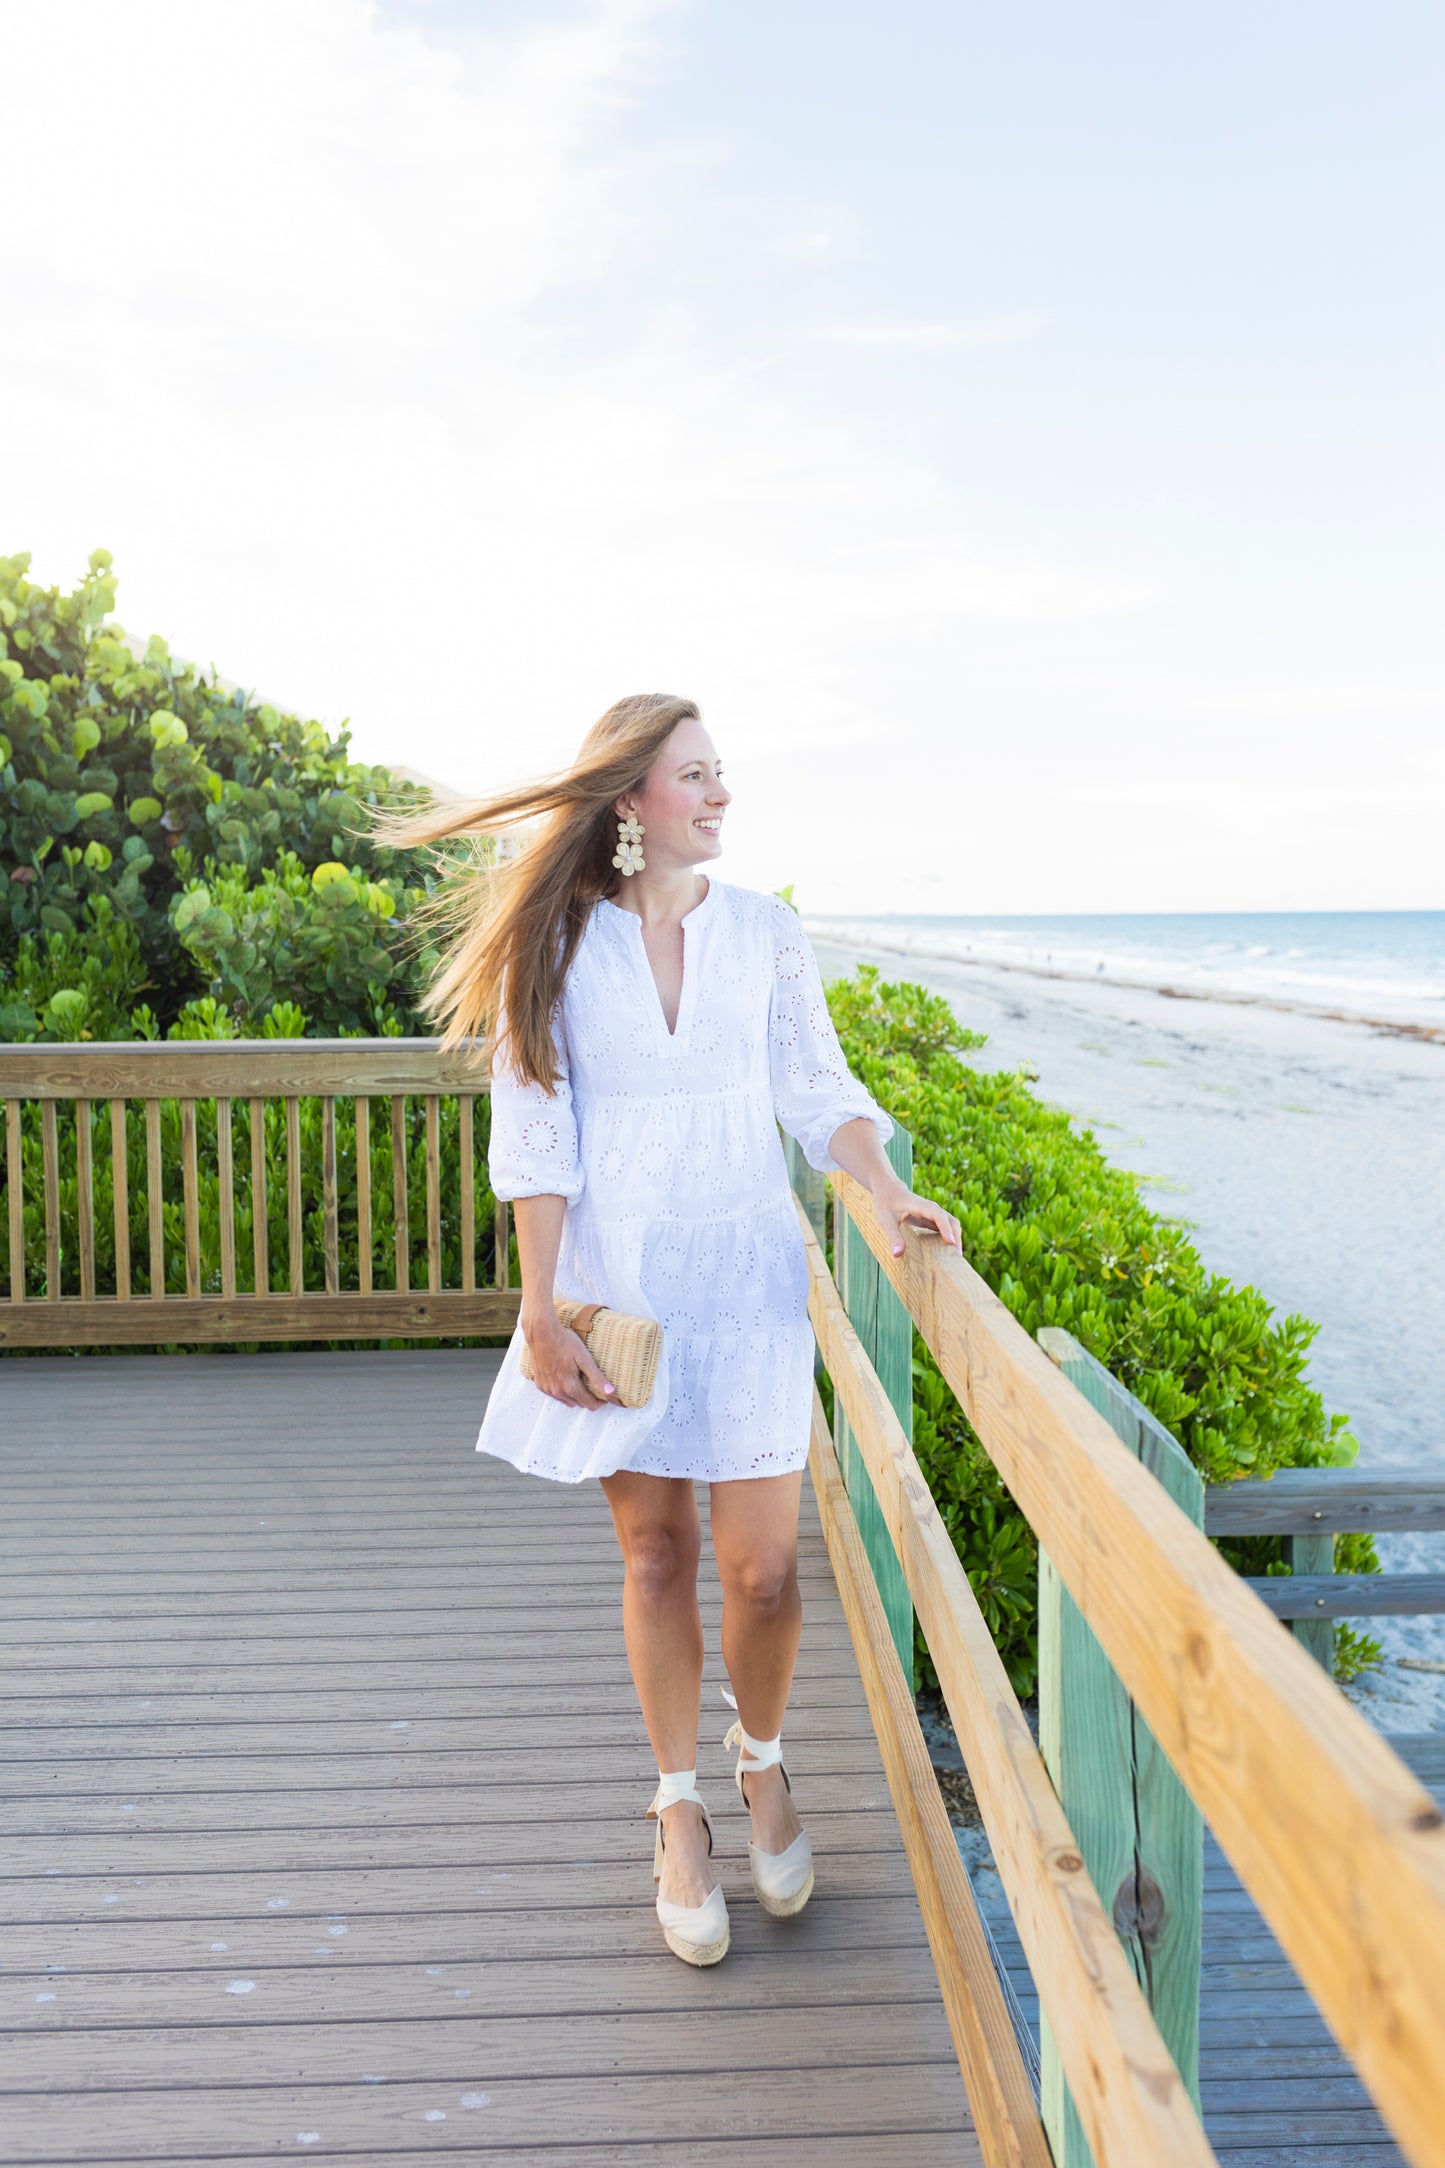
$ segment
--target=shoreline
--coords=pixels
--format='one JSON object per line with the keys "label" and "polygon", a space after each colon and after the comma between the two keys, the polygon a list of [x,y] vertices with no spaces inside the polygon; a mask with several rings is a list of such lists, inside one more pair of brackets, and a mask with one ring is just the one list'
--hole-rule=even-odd
{"label": "shoreline", "polygon": [[1372,1015],[1364,1012],[1239,990],[1194,988],[1158,979],[1127,977],[1101,971],[1090,973],[961,952],[913,942],[888,941],[857,920],[836,924],[804,917],[803,924],[811,939],[837,948],[868,949],[883,954],[977,970],[998,971],[1083,987],[1096,986],[1158,995],[1166,999],[1249,1007],[1362,1027],[1376,1034],[1445,1045],[1445,1027]]}
{"label": "shoreline", "polygon": [[[1279,1322],[1297,1314],[1319,1325],[1306,1373],[1328,1408],[1346,1411],[1360,1446],[1358,1466],[1440,1472],[1445,1445],[1435,1414],[1439,1324],[1436,1263],[1445,1179],[1445,1065],[1424,1033],[1372,1029],[1364,1018],[1313,1015],[1288,1004],[1195,997],[1187,1007],[1152,985],[1109,984],[1109,973],[1069,973],[856,938],[813,920],[807,923],[825,981],[867,962],[922,983],[987,1043],[961,1057],[971,1068],[1026,1071],[1034,1094],[1090,1133],[1109,1163],[1135,1175],[1153,1211],[1183,1229],[1212,1272],[1259,1290]],[[1382,1645],[1384,1664],[1341,1690],[1381,1732],[1445,1731],[1445,1615],[1425,1613],[1348,1621]],[[1385,1572],[1445,1571],[1445,1534],[1380,1534],[1379,1559]]]}

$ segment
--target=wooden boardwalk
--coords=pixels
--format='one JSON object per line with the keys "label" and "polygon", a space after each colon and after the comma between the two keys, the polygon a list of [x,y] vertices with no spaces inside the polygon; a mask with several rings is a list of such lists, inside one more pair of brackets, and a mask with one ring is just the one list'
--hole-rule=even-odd
{"label": "wooden boardwalk", "polygon": [[418,1352],[23,1360],[0,1365],[0,1514],[7,1557],[0,1612],[4,1641],[0,2160],[7,2164],[377,2157],[398,2168],[436,2156],[607,2166],[758,2158],[962,2168],[980,2158],[851,1648],[808,1488],[804,1491],[805,1640],[787,1729],[790,1765],[820,1858],[818,1896],[797,1922],[770,1921],[750,1898],[744,1828],[724,1751],[715,1582],[703,1599],[709,1646],[699,1767],[734,1925],[730,1958],[700,1974],[666,1953],[652,1911],[652,1762],[621,1651],[616,1548],[600,1491],[541,1485],[471,1451],[495,1355]]}

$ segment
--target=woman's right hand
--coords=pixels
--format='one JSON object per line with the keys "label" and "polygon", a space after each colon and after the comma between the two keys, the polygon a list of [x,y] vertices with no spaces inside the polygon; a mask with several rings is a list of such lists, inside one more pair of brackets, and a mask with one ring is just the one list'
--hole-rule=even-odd
{"label": "woman's right hand", "polygon": [[534,1369],[534,1381],[540,1390],[565,1404],[591,1410],[617,1405],[615,1388],[593,1360],[580,1336],[562,1324],[554,1312],[534,1323],[524,1314],[520,1322]]}

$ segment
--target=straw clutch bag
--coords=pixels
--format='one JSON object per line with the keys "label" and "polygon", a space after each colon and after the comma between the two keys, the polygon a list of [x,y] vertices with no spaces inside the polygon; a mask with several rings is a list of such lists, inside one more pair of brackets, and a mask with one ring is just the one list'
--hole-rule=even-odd
{"label": "straw clutch bag", "polygon": [[[557,1298],[554,1305],[560,1322],[580,1336],[596,1364],[615,1387],[617,1400],[627,1408],[646,1405],[653,1391],[662,1344],[662,1328],[658,1321],[612,1310],[598,1303],[584,1304]],[[534,1380],[530,1351],[524,1341],[519,1363],[522,1376]]]}

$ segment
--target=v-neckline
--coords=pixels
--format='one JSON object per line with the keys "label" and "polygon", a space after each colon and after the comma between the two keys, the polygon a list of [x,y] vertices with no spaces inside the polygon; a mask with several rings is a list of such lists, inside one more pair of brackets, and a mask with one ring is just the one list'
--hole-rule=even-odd
{"label": "v-neckline", "polygon": [[661,992],[645,946],[641,916],[604,897],[600,900],[619,916],[632,921],[636,931],[639,965],[651,991],[653,1009],[663,1046],[670,1051],[676,1051],[684,1035],[685,1025],[690,1022],[695,974],[688,969],[687,940],[690,927],[711,901],[716,885],[709,876],[706,893],[679,921],[683,936],[683,961],[676,1024],[669,1030]]}

